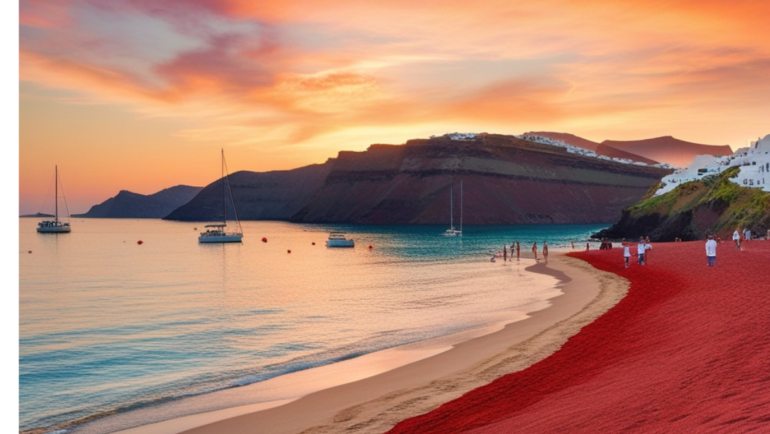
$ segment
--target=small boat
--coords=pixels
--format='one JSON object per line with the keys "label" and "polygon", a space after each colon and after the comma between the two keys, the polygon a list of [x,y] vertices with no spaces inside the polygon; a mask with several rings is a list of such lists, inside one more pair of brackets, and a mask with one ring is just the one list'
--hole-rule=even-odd
{"label": "small boat", "polygon": [[[59,220],[58,205],[58,189],[59,185],[58,166],[55,166],[55,209],[54,220],[46,220],[38,223],[37,232],[42,233],[67,233],[71,232],[71,227],[69,223],[64,223]],[[65,201],[65,210],[66,208],[66,198],[62,193]],[[69,221],[69,212],[67,218]]]}
{"label": "small boat", "polygon": [[461,214],[460,219],[460,230],[454,228],[453,221],[453,187],[451,188],[450,193],[450,228],[446,230],[443,234],[445,236],[449,236],[453,237],[462,236],[462,182],[461,180],[460,191],[460,210]]}
{"label": "small boat", "polygon": [[337,232],[331,232],[326,242],[326,247],[354,247],[354,239],[347,239],[343,233]]}
{"label": "small boat", "polygon": [[229,182],[229,177],[227,172],[223,149],[222,150],[222,170],[223,198],[223,219],[221,224],[210,224],[205,226],[206,230],[204,232],[200,232],[200,236],[198,237],[199,243],[223,243],[242,242],[243,233],[235,209],[234,198],[232,202],[237,231],[227,232],[227,206],[226,202],[227,192],[228,190],[232,199],[232,193]]}

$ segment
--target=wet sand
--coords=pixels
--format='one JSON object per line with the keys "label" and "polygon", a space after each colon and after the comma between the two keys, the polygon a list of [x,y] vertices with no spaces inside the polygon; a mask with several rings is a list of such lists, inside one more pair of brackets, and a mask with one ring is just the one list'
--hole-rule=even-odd
{"label": "wet sand", "polygon": [[[523,258],[520,266],[531,264],[525,270],[557,278],[562,294],[550,300],[551,306],[529,314],[527,318],[506,325],[502,328],[452,345],[438,343],[418,344],[389,350],[396,358],[400,352],[418,360],[373,376],[320,390],[289,402],[278,402],[275,407],[264,409],[248,406],[200,414],[144,426],[120,432],[124,434],[148,434],[175,433],[202,434],[228,432],[235,433],[328,433],[344,431],[362,433],[386,431],[402,420],[425,413],[503,375],[521,370],[553,354],[572,336],[612,307],[626,294],[628,282],[614,274],[599,271],[582,261],[567,257],[552,249],[548,265]],[[351,369],[365,369],[366,359],[363,364]]]}

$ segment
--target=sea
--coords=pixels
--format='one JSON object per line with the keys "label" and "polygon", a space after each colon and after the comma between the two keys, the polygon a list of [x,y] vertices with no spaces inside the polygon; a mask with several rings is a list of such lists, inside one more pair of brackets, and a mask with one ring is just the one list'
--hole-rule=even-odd
{"label": "sea", "polygon": [[[125,422],[94,427],[98,420],[188,399],[267,381],[413,343],[506,323],[538,308],[559,293],[552,283],[543,284],[521,264],[490,262],[494,253],[519,240],[523,256],[535,242],[548,241],[550,248],[569,247],[572,240],[581,249],[589,236],[608,225],[464,226],[462,237],[442,237],[446,226],[349,226],[257,221],[242,222],[244,242],[236,244],[198,244],[197,237],[204,224],[150,219],[73,219],[70,234],[36,234],[37,218],[19,218],[19,420],[21,432],[79,432],[91,425],[90,432],[107,432],[158,421],[162,416],[122,418]],[[327,248],[324,243],[330,231],[342,231],[355,241],[355,248]],[[228,404],[211,399],[211,407],[195,411],[219,408]]]}

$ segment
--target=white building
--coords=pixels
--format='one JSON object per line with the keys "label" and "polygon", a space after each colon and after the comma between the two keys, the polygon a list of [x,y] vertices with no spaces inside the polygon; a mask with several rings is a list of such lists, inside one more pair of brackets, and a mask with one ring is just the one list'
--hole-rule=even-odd
{"label": "white building", "polygon": [[698,180],[714,174],[718,174],[731,167],[740,167],[740,171],[736,178],[732,178],[731,181],[745,187],[761,188],[763,191],[770,192],[770,134],[762,139],[752,142],[750,147],[746,147],[739,149],[731,156],[716,157],[708,155],[699,155],[686,167],[661,179],[664,184],[654,195],[658,196],[667,193],[683,183]]}

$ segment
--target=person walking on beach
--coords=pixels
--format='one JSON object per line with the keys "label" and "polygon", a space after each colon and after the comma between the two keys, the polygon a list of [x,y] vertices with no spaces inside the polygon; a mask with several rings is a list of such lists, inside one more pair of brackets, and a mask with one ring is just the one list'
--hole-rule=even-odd
{"label": "person walking on beach", "polygon": [[637,250],[638,264],[641,265],[645,265],[645,245],[644,238],[640,236],[638,247],[637,245]]}
{"label": "person walking on beach", "polygon": [[716,252],[717,244],[715,240],[713,235],[709,234],[708,239],[705,245],[708,267],[714,267],[715,265]]}
{"label": "person walking on beach", "polygon": [[517,240],[516,245],[516,251],[517,261],[521,260],[520,259],[520,244]]}
{"label": "person walking on beach", "polygon": [[644,237],[644,263],[649,265],[650,261],[650,250],[652,250],[652,244],[650,244],[650,237]]}
{"label": "person walking on beach", "polygon": [[589,242],[587,242],[586,245],[586,251],[589,251],[590,247]]}
{"label": "person walking on beach", "polygon": [[[571,248],[574,250],[575,249],[574,242],[575,241],[570,241],[571,245]],[[770,230],[768,232],[770,235]]]}
{"label": "person walking on beach", "polygon": [[537,263],[539,263],[539,260],[537,256],[537,246],[536,242],[533,242],[532,251],[532,252]]}
{"label": "person walking on beach", "polygon": [[510,260],[512,263],[513,259],[514,253],[516,242],[512,242],[510,249]]}
{"label": "person walking on beach", "polygon": [[741,229],[739,226],[734,232],[732,238],[734,240],[736,248],[740,248],[741,244],[741,237],[740,233]]}
{"label": "person walking on beach", "polygon": [[749,228],[745,228],[744,231],[744,238],[747,242],[751,240],[751,232]]}
{"label": "person walking on beach", "polygon": [[623,253],[625,265],[625,268],[629,268],[630,258],[631,257],[630,248],[627,244],[624,243],[622,244],[623,248]]}
{"label": "person walking on beach", "polygon": [[546,264],[548,261],[548,246],[546,241],[544,241],[543,248],[543,256]]}
{"label": "person walking on beach", "polygon": [[504,246],[503,253],[504,263],[507,262],[507,249],[505,245]]}

